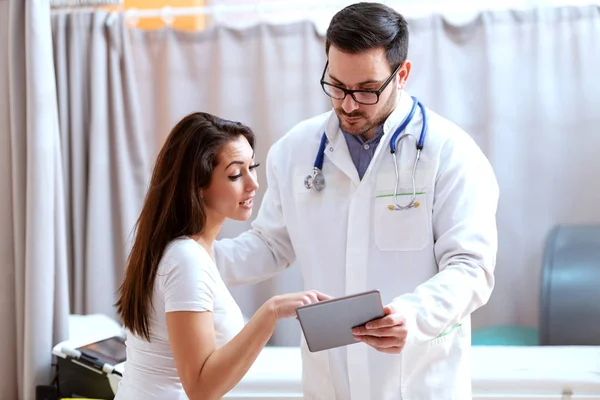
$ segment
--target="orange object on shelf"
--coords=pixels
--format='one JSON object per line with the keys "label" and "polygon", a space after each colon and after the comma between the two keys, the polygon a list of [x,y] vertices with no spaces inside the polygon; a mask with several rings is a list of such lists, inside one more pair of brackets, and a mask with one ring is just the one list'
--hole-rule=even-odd
{"label": "orange object on shelf", "polygon": [[[201,7],[206,5],[206,0],[123,0],[123,8],[148,9],[159,9],[165,7]],[[203,30],[206,26],[206,15],[195,15],[193,16],[180,16],[173,18],[172,26],[177,29],[186,30]],[[137,24],[137,28],[144,29],[160,29],[167,24],[159,17],[152,18],[140,18]]]}

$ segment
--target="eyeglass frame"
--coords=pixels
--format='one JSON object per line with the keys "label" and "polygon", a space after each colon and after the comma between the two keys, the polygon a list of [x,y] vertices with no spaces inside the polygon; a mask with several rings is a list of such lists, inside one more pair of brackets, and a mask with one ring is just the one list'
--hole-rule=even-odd
{"label": "eyeglass frame", "polygon": [[[346,89],[328,82],[324,80],[325,76],[328,66],[328,61],[327,61],[320,81],[322,89],[328,97],[338,100],[344,100],[348,94],[349,94],[356,103],[364,105],[374,105],[378,103],[380,98],[381,93],[382,93],[393,79],[400,69],[404,63],[400,63],[382,85],[378,90],[352,90]],[[364,103],[357,100],[353,94],[358,92],[365,93],[373,93],[377,95],[377,100],[373,103]],[[330,95],[325,89],[325,85],[333,87],[342,91],[345,95],[341,98],[337,98]]]}

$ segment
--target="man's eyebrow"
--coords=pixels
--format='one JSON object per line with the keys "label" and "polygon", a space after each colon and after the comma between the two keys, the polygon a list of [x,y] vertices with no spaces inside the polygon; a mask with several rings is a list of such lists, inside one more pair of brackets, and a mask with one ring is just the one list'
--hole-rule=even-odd
{"label": "man's eyebrow", "polygon": [[[371,80],[364,81],[357,84],[358,86],[363,85],[371,84],[376,83],[381,83],[381,80],[375,80],[371,79]],[[338,79],[333,76],[334,75],[329,74],[329,76],[330,78],[338,83],[343,83]]]}

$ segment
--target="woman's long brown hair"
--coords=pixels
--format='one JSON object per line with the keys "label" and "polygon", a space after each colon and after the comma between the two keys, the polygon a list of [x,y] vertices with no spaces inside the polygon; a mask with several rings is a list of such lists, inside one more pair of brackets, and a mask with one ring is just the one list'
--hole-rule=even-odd
{"label": "woman's long brown hair", "polygon": [[206,221],[206,213],[200,194],[200,190],[209,186],[214,168],[217,167],[219,151],[227,144],[243,135],[254,149],[254,134],[249,128],[239,123],[218,118],[206,113],[193,113],[183,118],[170,132],[157,158],[149,186],[140,215],[135,225],[135,240],[128,258],[125,277],[119,291],[119,298],[115,305],[125,327],[133,333],[150,341],[149,316],[151,309],[154,284],[158,266],[167,245],[176,238],[185,235],[195,235],[203,232]]}

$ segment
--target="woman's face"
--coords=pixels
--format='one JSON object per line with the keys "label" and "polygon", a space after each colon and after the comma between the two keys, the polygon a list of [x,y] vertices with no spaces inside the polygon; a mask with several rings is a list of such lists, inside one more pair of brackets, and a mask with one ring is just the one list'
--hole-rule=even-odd
{"label": "woman's face", "polygon": [[239,136],[238,138],[230,142],[223,147],[218,155],[218,164],[214,170],[210,185],[202,193],[207,213],[214,221],[223,220],[227,218],[239,221],[246,221],[252,215],[253,199],[259,186],[255,169],[258,165],[254,161],[254,151],[244,136]]}

